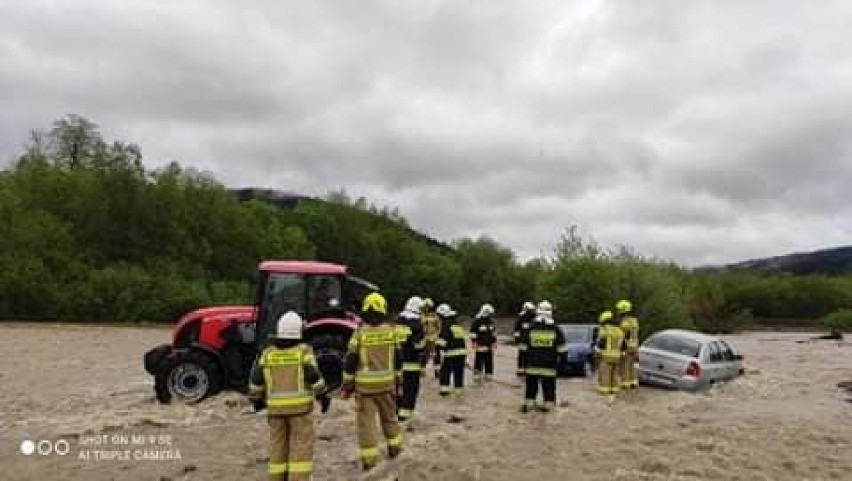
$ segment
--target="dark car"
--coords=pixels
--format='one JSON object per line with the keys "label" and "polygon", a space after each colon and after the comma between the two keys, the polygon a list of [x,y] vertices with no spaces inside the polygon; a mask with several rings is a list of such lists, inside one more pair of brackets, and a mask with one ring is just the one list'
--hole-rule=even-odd
{"label": "dark car", "polygon": [[593,324],[561,324],[559,327],[563,334],[566,340],[568,351],[562,361],[559,376],[576,375],[580,375],[585,376],[594,369],[594,358],[593,343],[598,326]]}

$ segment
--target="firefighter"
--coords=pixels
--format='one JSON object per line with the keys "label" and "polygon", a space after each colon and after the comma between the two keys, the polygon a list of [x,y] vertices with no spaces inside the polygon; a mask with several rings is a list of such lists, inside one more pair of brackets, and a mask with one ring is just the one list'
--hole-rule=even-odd
{"label": "firefighter", "polygon": [[[561,330],[557,326],[553,318],[551,303],[545,300],[540,302],[537,307],[535,319],[526,335],[521,340],[521,345],[526,347],[526,355],[525,374],[526,386],[524,403],[521,408],[521,412],[526,413],[535,407],[542,412],[548,412],[555,408],[556,392],[556,378],[560,365],[567,350],[566,342]],[[540,384],[543,393],[544,403],[537,406],[536,400]]]}
{"label": "firefighter", "polygon": [[421,321],[421,311],[423,302],[420,298],[415,296],[408,300],[403,310],[398,317],[396,326],[397,340],[402,358],[402,382],[400,391],[397,398],[399,421],[403,422],[407,421],[413,416],[420,385],[420,380],[425,360],[425,339],[423,327]]}
{"label": "firefighter", "polygon": [[618,372],[623,353],[624,344],[623,339],[623,333],[620,327],[615,324],[612,312],[608,310],[601,313],[599,317],[600,326],[598,333],[598,339],[595,351],[598,359],[598,392],[603,395],[615,396],[620,390],[620,385],[618,379]]}
{"label": "firefighter", "polygon": [[618,324],[624,335],[624,343],[625,347],[621,365],[621,389],[633,389],[638,388],[639,384],[635,366],[639,344],[639,324],[638,320],[632,313],[632,303],[628,300],[621,300],[616,303],[616,313],[618,320]]}
{"label": "firefighter", "polygon": [[524,358],[525,352],[520,343],[521,338],[525,336],[536,316],[536,306],[530,301],[524,303],[521,312],[517,315],[519,316],[514,325],[513,330],[513,336],[516,346],[518,346],[516,375],[520,376],[524,376]]}
{"label": "firefighter", "polygon": [[472,342],[475,353],[474,356],[474,381],[481,382],[484,378],[488,380],[492,380],[494,369],[494,349],[496,341],[495,330],[495,326],[491,316],[495,313],[492,304],[483,304],[472,322],[469,336]]}
{"label": "firefighter", "polygon": [[250,374],[249,397],[257,411],[267,408],[270,440],[268,474],[271,481],[294,481],[309,480],[313,470],[314,427],[311,414],[314,406],[314,397],[321,402],[322,412],[327,413],[330,403],[325,383],[318,369],[312,349],[309,345],[302,342],[302,320],[296,312],[289,311],[278,320],[276,333],[270,343],[256,359]]}
{"label": "firefighter", "polygon": [[387,302],[381,294],[373,292],[364,298],[362,310],[362,318],[364,322],[351,336],[348,351],[344,360],[343,384],[341,392],[341,399],[349,399],[354,391],[357,404],[357,422],[361,464],[364,470],[369,470],[377,465],[379,458],[379,450],[375,424],[377,416],[387,443],[387,453],[390,458],[396,458],[402,451],[402,433],[397,419],[396,386],[401,381],[401,363],[394,326],[387,321]]}
{"label": "firefighter", "polygon": [[[467,352],[465,329],[458,323],[457,313],[446,304],[442,304],[435,310],[441,321],[441,330],[438,337],[437,345],[441,353],[440,377],[439,375],[440,389],[439,393],[443,398],[451,395],[460,396],[464,385],[464,374]],[[453,388],[449,385],[452,377]]]}
{"label": "firefighter", "polygon": [[438,350],[436,348],[436,343],[440,329],[440,322],[438,317],[434,310],[435,306],[432,299],[424,298],[421,319],[423,324],[425,339],[426,339],[425,350],[426,361],[424,363],[424,371],[427,363],[431,360],[434,367],[434,372],[436,379],[439,377],[440,357]]}

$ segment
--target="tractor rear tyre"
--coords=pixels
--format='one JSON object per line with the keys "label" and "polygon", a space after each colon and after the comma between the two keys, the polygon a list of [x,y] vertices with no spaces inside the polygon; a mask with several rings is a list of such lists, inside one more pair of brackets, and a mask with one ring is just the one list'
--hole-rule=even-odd
{"label": "tractor rear tyre", "polygon": [[172,362],[168,368],[155,375],[155,391],[159,400],[166,403],[173,398],[187,404],[194,404],[212,395],[216,394],[222,390],[224,381],[221,367],[210,355],[198,350],[193,350]]}
{"label": "tractor rear tyre", "polygon": [[330,391],[335,392],[339,389],[342,383],[343,363],[348,347],[348,338],[327,334],[318,336],[311,342],[319,369]]}

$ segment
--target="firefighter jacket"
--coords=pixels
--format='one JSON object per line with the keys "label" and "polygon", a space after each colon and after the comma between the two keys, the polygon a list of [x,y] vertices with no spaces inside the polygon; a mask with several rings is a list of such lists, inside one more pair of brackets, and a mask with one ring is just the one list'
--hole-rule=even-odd
{"label": "firefighter jacket", "polygon": [[467,334],[463,326],[459,324],[456,317],[451,317],[441,319],[441,330],[436,343],[443,357],[467,356],[466,343]]}
{"label": "firefighter jacket", "polygon": [[477,317],[472,321],[469,338],[476,344],[476,350],[479,352],[487,352],[491,350],[493,345],[496,342],[495,327],[493,320],[489,317]]}
{"label": "firefighter jacket", "polygon": [[433,342],[437,340],[440,329],[440,320],[436,313],[432,312],[427,312],[422,314],[422,322],[424,330],[424,334],[427,341]]}
{"label": "firefighter jacket", "polygon": [[269,416],[285,416],[307,414],[313,410],[314,398],[326,393],[326,385],[320,373],[311,346],[295,341],[277,341],[272,345],[265,348],[255,361],[250,374],[249,397],[254,401],[265,401]]}
{"label": "firefighter jacket", "polygon": [[364,394],[375,394],[387,392],[393,392],[401,373],[402,360],[399,351],[395,326],[386,322],[381,322],[373,324],[363,324],[352,334],[344,361],[343,383],[345,388],[352,389]]}
{"label": "firefighter jacket", "polygon": [[529,331],[521,339],[521,345],[526,351],[526,364],[525,371],[527,375],[551,377],[555,377],[563,356],[567,351],[566,341],[562,332],[552,319],[539,317],[532,324]]}
{"label": "firefighter jacket", "polygon": [[620,327],[624,335],[625,351],[632,353],[637,351],[639,346],[639,324],[637,318],[628,314],[627,314],[620,317]]}
{"label": "firefighter jacket", "polygon": [[519,344],[521,339],[530,329],[535,318],[535,314],[532,310],[524,313],[515,321],[513,328],[513,338],[516,344]]}
{"label": "firefighter jacket", "polygon": [[625,348],[624,335],[620,327],[612,324],[605,324],[599,327],[596,352],[604,362],[618,362],[621,358]]}
{"label": "firefighter jacket", "polygon": [[425,363],[425,337],[422,322],[421,324],[420,315],[412,312],[405,311],[398,316],[395,329],[400,353],[403,371],[420,371]]}

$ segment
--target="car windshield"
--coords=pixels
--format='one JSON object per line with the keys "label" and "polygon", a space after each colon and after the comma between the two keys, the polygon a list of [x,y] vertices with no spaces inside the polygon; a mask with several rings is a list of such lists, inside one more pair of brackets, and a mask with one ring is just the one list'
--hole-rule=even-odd
{"label": "car windshield", "polygon": [[645,342],[644,346],[650,348],[678,354],[694,358],[698,358],[701,347],[701,343],[694,340],[671,334],[667,335],[657,335],[650,338]]}
{"label": "car windshield", "polygon": [[564,327],[563,331],[567,343],[587,343],[591,342],[590,335],[590,329],[586,328],[572,327]]}

